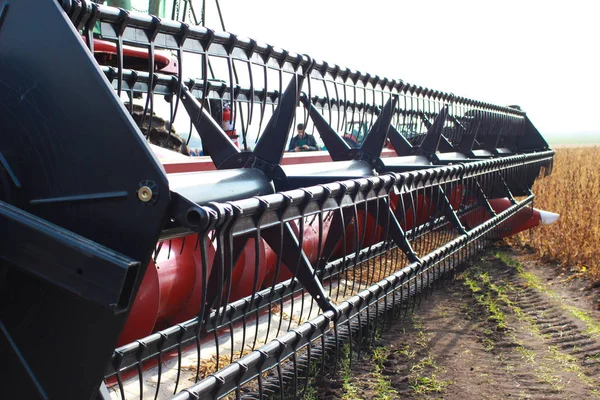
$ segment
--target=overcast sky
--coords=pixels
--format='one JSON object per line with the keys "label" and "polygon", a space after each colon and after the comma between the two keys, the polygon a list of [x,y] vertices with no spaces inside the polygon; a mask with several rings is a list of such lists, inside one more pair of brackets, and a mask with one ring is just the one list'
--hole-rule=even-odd
{"label": "overcast sky", "polygon": [[[517,104],[523,108],[541,132],[546,135],[594,132],[600,135],[600,0],[545,1],[507,0],[500,2],[458,0],[454,1],[312,0],[294,1],[272,0],[220,0],[227,31],[332,63],[392,79],[396,79],[500,105]],[[214,1],[207,0],[207,26],[220,29]]]}

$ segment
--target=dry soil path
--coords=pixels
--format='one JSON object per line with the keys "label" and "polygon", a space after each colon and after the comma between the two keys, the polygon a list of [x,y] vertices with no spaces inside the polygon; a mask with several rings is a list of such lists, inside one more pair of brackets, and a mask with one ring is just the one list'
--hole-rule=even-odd
{"label": "dry soil path", "polygon": [[438,398],[462,400],[477,399],[577,399],[600,398],[600,312],[596,311],[589,291],[584,290],[581,282],[566,280],[551,267],[529,262],[510,248],[496,248],[486,253],[452,281],[430,294],[415,313],[383,332],[373,347],[358,359],[353,359],[351,369],[346,358],[336,373],[320,377],[315,383],[310,397],[328,399],[385,399],[406,398],[427,399]]}

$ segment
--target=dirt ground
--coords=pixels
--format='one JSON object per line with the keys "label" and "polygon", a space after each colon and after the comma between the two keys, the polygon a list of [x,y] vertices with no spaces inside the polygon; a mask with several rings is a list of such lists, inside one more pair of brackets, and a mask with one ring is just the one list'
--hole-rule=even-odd
{"label": "dirt ground", "polygon": [[528,255],[505,246],[491,249],[443,287],[437,289],[425,299],[415,313],[382,332],[376,343],[359,358],[353,357],[351,368],[347,355],[336,372],[320,377],[313,383],[309,397],[323,399],[389,399],[404,398],[427,399],[575,399],[600,398],[600,313],[598,309],[598,290],[588,290],[583,282],[563,275],[553,265],[544,265],[528,260]]}

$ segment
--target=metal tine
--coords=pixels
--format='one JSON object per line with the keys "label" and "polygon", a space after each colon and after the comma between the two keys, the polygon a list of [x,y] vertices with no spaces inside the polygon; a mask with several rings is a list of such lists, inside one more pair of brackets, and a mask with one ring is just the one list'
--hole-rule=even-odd
{"label": "metal tine", "polygon": [[182,342],[183,336],[187,330],[183,324],[177,324],[180,330],[179,335],[177,339],[177,371],[174,390],[173,394],[176,394],[179,384],[181,375],[182,361]]}
{"label": "metal tine", "polygon": [[[281,241],[278,249],[272,249],[276,251],[276,264],[274,277],[271,285],[271,289],[269,293],[269,305],[268,309],[269,317],[267,323],[267,328],[265,337],[265,341],[267,344],[270,331],[272,317],[273,299],[274,292],[276,283],[277,283],[281,269],[282,263],[283,241]],[[291,198],[287,195],[283,195],[286,202],[284,207],[281,211],[281,217],[286,212],[291,203]],[[284,218],[280,218],[279,231],[280,229],[279,235],[283,238],[284,227],[285,223],[283,219]],[[281,328],[282,322],[282,318],[279,318],[279,323],[276,336],[278,336]],[[283,295],[280,300],[280,307],[283,311]]]}
{"label": "metal tine", "polygon": [[[409,307],[409,306],[411,302],[411,297],[415,298],[412,295],[412,291],[415,289],[411,289],[411,283],[414,279],[413,275],[413,271],[412,270],[407,278],[407,306],[405,310],[405,318],[408,313]],[[411,314],[414,310],[414,300],[412,303],[413,305],[411,309]]]}
{"label": "metal tine", "polygon": [[409,192],[411,204],[410,206],[412,210],[413,224],[413,228],[411,234],[412,238],[410,238],[411,243],[412,242],[416,239],[417,225],[418,212],[417,211],[419,199],[418,201],[418,189],[416,189]]}
{"label": "metal tine", "polygon": [[136,342],[138,345],[138,349],[136,353],[136,367],[138,375],[139,386],[140,394],[140,400],[143,400],[143,371],[142,365],[143,357],[143,353],[147,347],[145,343],[141,340],[137,340]]}
{"label": "metal tine", "polygon": [[[312,360],[312,343],[308,343],[306,347],[306,374],[304,383],[302,391],[303,394],[306,394],[308,387],[309,382],[310,380],[311,366],[313,361]],[[316,329],[316,325],[310,321],[308,322],[311,326],[311,335]]]}
{"label": "metal tine", "polygon": [[[356,323],[358,327],[357,332],[357,359],[360,360],[362,351],[363,340],[362,335],[362,312],[361,308],[362,302],[357,304],[357,312],[355,317],[356,319]],[[359,294],[359,298],[363,299],[361,298]]]}
{"label": "metal tine", "polygon": [[[252,290],[252,294],[250,300],[249,307],[252,307],[255,301],[257,290],[259,289],[258,284],[258,280],[261,257],[260,256],[260,247],[262,246],[261,225],[266,214],[265,213],[269,205],[264,199],[258,198],[261,212],[256,220],[255,245],[255,270]],[[259,317],[260,309],[256,306],[255,313],[255,332],[253,344],[251,349],[254,351],[256,347],[256,343],[258,338],[259,326]],[[240,354],[240,358],[243,354],[243,346]],[[246,343],[243,340],[242,346]]]}
{"label": "metal tine", "polygon": [[[348,346],[349,352],[348,356],[349,364],[349,369],[352,369],[353,349],[353,332],[351,324],[352,319],[348,317],[347,322],[347,329],[349,338],[348,339]],[[349,311],[349,315],[350,315],[355,304],[351,303],[350,303]]]}
{"label": "metal tine", "polygon": [[[283,93],[283,72],[281,67],[279,68],[278,69],[278,81],[279,89],[277,95],[277,105],[281,105]],[[278,107],[275,109],[275,113],[271,118],[274,124],[277,122],[281,108],[282,107]]]}
{"label": "metal tine", "polygon": [[[344,218],[343,208],[340,203],[340,206],[338,210],[340,214],[340,219],[342,230],[342,265],[345,265],[347,257],[347,241],[346,236],[347,238],[346,227],[349,225],[350,221],[346,222]],[[329,292],[329,296],[332,297],[332,287],[334,275],[333,274],[330,278]],[[336,295],[336,301],[338,301],[339,289],[339,284],[338,287],[338,292]],[[339,271],[338,274],[338,285],[339,283]]]}
{"label": "metal tine", "polygon": [[[385,86],[382,82],[382,89],[379,91],[381,95],[381,101],[380,106],[382,110],[386,103],[385,96],[386,92],[385,87]],[[390,126],[392,121],[395,113],[395,106],[394,109],[392,111],[392,118],[390,121]],[[394,96],[390,93],[386,93],[389,95],[388,97],[391,99]],[[397,104],[397,99],[395,104],[396,106]],[[385,148],[385,143],[384,146]]]}
{"label": "metal tine", "polygon": [[[236,111],[235,90],[235,84],[238,82],[236,73],[235,80],[234,84],[234,76],[232,63],[233,63],[231,56],[231,51],[233,51],[233,45],[227,49],[227,57],[226,57],[228,73],[229,83],[230,101],[231,107],[230,120],[233,124],[233,128],[235,131],[235,122],[234,115],[236,115]],[[234,45],[237,37],[233,34],[232,39]]]}
{"label": "metal tine", "polygon": [[206,293],[208,285],[208,280],[206,276],[208,272],[208,247],[206,240],[209,234],[205,233],[201,239],[200,234],[197,235],[196,239],[196,243],[194,246],[194,251],[198,250],[200,254],[202,273],[202,294],[200,297],[200,309],[198,312],[198,318],[199,322],[195,327],[195,331],[194,342],[196,346],[196,375],[194,378],[194,382],[198,382],[200,378],[200,366],[201,352],[200,335],[202,331],[202,327],[204,326],[204,319],[206,303]]}
{"label": "metal tine", "polygon": [[248,70],[250,89],[250,101],[248,107],[249,107],[248,112],[248,121],[246,129],[243,133],[244,146],[244,150],[248,150],[247,142],[247,138],[246,138],[248,131],[253,119],[254,111],[255,96],[254,87],[254,78],[252,70],[252,64],[249,59],[247,64]]}
{"label": "metal tine", "polygon": [[[225,280],[224,272],[228,262],[228,258],[225,253],[227,249],[227,241],[225,240],[226,232],[226,226],[221,226],[216,229],[216,245],[214,260],[213,264],[216,268],[216,276],[217,282],[215,286],[216,291],[215,309],[216,315],[215,321],[218,321],[217,325],[222,322],[223,316],[220,311],[225,302],[229,299],[224,299],[222,287],[223,288]],[[228,217],[223,215],[225,208],[219,209],[221,218],[225,219]],[[216,335],[214,339],[218,341]],[[216,334],[217,329],[215,329]]]}
{"label": "metal tine", "polygon": [[128,109],[130,114],[133,114],[133,107],[134,91],[134,87],[137,80],[138,75],[136,71],[132,71],[132,78],[130,82],[129,83],[129,91],[127,92],[128,100]]}
{"label": "metal tine", "polygon": [[[319,265],[320,261],[323,256],[322,252],[324,244],[324,234],[323,230],[325,221],[324,208],[325,200],[322,200],[319,205],[319,211],[317,215],[318,225],[318,240],[317,255],[316,259],[317,261],[314,270],[313,278],[319,271]],[[311,302],[308,313],[309,318],[312,314],[312,312],[315,302],[311,295]],[[325,186],[321,185],[321,187],[325,192],[330,194],[332,191]],[[333,217],[329,212],[327,217]],[[306,189],[302,189],[303,191],[308,192]],[[325,199],[330,197],[326,196]]]}
{"label": "metal tine", "polygon": [[[237,100],[237,92],[236,94],[235,100],[232,100],[233,107],[232,105],[233,121],[232,129],[235,133],[236,129],[238,116],[239,115],[241,125],[242,137],[244,144],[246,143],[246,134],[248,129],[249,123],[247,124],[245,121],[243,105],[241,101]],[[240,84],[237,73],[237,70],[235,66],[235,59],[232,63],[235,78],[236,80],[236,85]],[[243,150],[248,150],[246,144]],[[237,110],[237,112],[233,113],[233,109]]]}
{"label": "metal tine", "polygon": [[[208,73],[210,69],[212,76],[212,69],[210,63],[209,56],[207,51],[214,36],[214,32],[212,30],[208,30],[209,36],[210,38],[207,45],[203,49],[205,53],[201,56],[202,64],[202,78],[203,82],[202,91],[202,98],[200,102],[200,110],[198,120],[199,123],[202,117],[203,119],[205,103],[207,103],[208,91]],[[191,126],[192,122],[192,118],[190,118],[190,134],[188,138],[188,144],[191,137],[191,133],[192,131]],[[208,101],[209,106],[210,108],[210,104]],[[180,86],[180,90],[182,89]]]}
{"label": "metal tine", "polygon": [[325,94],[327,101],[328,119],[328,123],[331,127],[332,123],[332,109],[331,98],[330,98],[328,89],[327,85],[327,81],[324,76],[322,80],[324,86]]}
{"label": "metal tine", "polygon": [[[260,248],[262,245],[262,241],[260,233],[260,225],[257,225],[257,228],[254,240],[255,250],[255,266],[254,277],[253,281],[252,292],[248,306],[251,309],[255,301],[256,295],[258,289],[258,280],[260,264]],[[260,310],[257,306],[255,309],[255,331],[253,343],[251,349],[253,351],[255,350],[258,337],[259,329],[259,318]],[[240,357],[242,357],[244,348],[242,347],[240,354]],[[245,341],[241,344],[244,345]]]}
{"label": "metal tine", "polygon": [[[346,227],[352,224],[356,225],[356,220],[354,219],[354,215],[348,220],[346,222],[344,215],[343,209],[344,207],[340,207],[340,212],[342,231],[342,265],[345,266],[348,255],[348,245]],[[335,301],[338,302],[339,301],[340,291],[342,272],[338,268],[335,273],[330,276],[329,295],[331,297],[333,297],[332,292],[333,283],[333,279],[337,279],[337,283],[335,291]]]}
{"label": "metal tine", "polygon": [[350,122],[353,123],[354,121],[356,109],[358,103],[357,94],[357,87],[354,83],[354,85],[352,85],[353,93],[353,103],[351,109],[352,107],[352,114]]}
{"label": "metal tine", "polygon": [[121,397],[122,400],[126,399],[124,391],[124,389],[120,366],[122,361],[122,354],[119,350],[115,351],[115,352],[117,356],[114,360],[113,362],[113,366],[116,372],[117,382],[119,389]]}
{"label": "metal tine", "polygon": [[[373,225],[373,229],[370,240],[370,243],[374,243],[379,225],[378,220],[379,222],[383,215],[387,210],[380,210],[381,202],[378,200],[373,202],[373,205],[375,209],[375,213],[372,217]],[[384,231],[386,239],[389,233],[389,218],[386,219],[387,222],[385,227],[381,227]],[[369,275],[368,286],[374,285],[375,281],[375,273]],[[366,226],[367,214],[365,214],[365,229],[363,235],[366,235]],[[374,258],[373,263],[374,268],[376,268],[375,263],[378,261]]]}
{"label": "metal tine", "polygon": [[[325,357],[326,353],[325,340],[325,335],[321,335],[321,346],[320,353],[319,357],[321,358],[321,363],[320,376],[324,375],[325,369]],[[328,323],[329,325],[329,320]]]}
{"label": "metal tine", "polygon": [[162,357],[164,343],[166,339],[166,337],[163,332],[158,332],[160,336],[160,340],[158,343],[157,347],[159,351],[157,355],[158,366],[158,375],[156,385],[156,389],[155,393],[154,400],[157,400],[160,389],[161,380],[162,376],[162,366],[163,362]]}
{"label": "metal tine", "polygon": [[[307,69],[307,71],[305,75],[305,79],[307,84],[308,95],[307,93],[308,104],[311,104],[312,98],[311,99],[312,93],[312,83],[311,72],[312,68],[314,65],[314,60],[311,59],[311,64]],[[305,126],[305,128],[308,124],[308,121],[310,117],[309,112],[305,113],[305,117],[303,122]],[[313,125],[313,134],[315,127],[313,123]]]}
{"label": "metal tine", "polygon": [[346,80],[342,78],[342,82],[343,82],[342,86],[343,90],[343,109],[341,125],[344,129],[347,125],[347,106],[346,106],[348,102],[347,99],[347,87]]}
{"label": "metal tine", "polygon": [[281,363],[279,359],[276,366],[278,379],[280,399],[284,400],[283,381]]}
{"label": "metal tine", "polygon": [[[310,202],[313,196],[309,191],[303,189],[304,197],[304,204],[300,206],[301,224],[301,231],[304,232],[307,217],[306,214],[306,207]],[[300,325],[303,320],[304,311],[305,305],[305,292],[304,287],[302,287],[300,299],[301,300],[300,311],[300,316],[299,314],[297,325]],[[313,266],[313,273],[312,278],[315,278],[317,271],[316,266]],[[311,295],[311,306],[314,301]],[[300,245],[302,248],[303,241],[300,241]],[[311,226],[311,222],[309,222],[309,226]],[[308,316],[310,319],[310,312]]]}
{"label": "metal tine", "polygon": [[228,324],[228,328],[231,342],[232,344],[230,347],[230,354],[229,363],[233,363],[234,362],[235,354],[235,349],[233,344],[235,335],[234,334],[234,330],[233,321],[230,320]]}
{"label": "metal tine", "polygon": [[339,359],[339,345],[340,343],[338,331],[338,324],[337,319],[333,321],[334,338],[335,350],[334,357],[333,370],[332,375],[334,376],[336,375]]}
{"label": "metal tine", "polygon": [[[411,129],[415,129],[414,133],[412,134],[413,136],[413,142],[411,143],[420,144],[420,142],[416,143],[414,137],[415,133],[418,137],[421,137],[422,132],[422,127],[420,123],[418,123],[418,110],[415,110],[415,108],[414,104],[416,101],[415,96],[414,96],[412,91],[411,91],[410,98],[410,125]],[[412,86],[411,89],[412,90]]]}
{"label": "metal tine", "polygon": [[205,322],[206,295],[208,284],[208,276],[207,278],[208,270],[208,234],[204,233],[203,235],[199,234],[197,236],[196,243],[194,249],[200,251],[202,276],[202,292],[199,312],[198,317],[199,322],[195,328],[195,340],[197,361],[196,366],[195,382],[198,382],[199,377],[201,354],[201,345],[200,336],[204,326]]}
{"label": "metal tine", "polygon": [[[375,307],[376,311],[375,316],[374,343],[378,340],[377,336],[382,332],[385,325],[385,312],[387,308],[387,297],[385,293],[381,293],[376,297],[375,302]],[[381,265],[383,258],[384,260],[384,255],[381,255],[378,259]],[[381,321],[381,328],[378,328],[380,319]],[[380,307],[383,307],[383,312],[380,312]]]}
{"label": "metal tine", "polygon": [[[155,44],[154,42],[158,33],[160,24],[160,19],[152,15],[152,21],[153,31],[149,33],[148,38],[149,38],[148,55],[148,69],[149,77],[148,90],[142,118],[142,123],[144,122],[149,109],[150,114],[146,136],[149,136],[152,125],[154,105],[154,96],[153,89],[154,91],[155,67]],[[170,138],[170,132],[167,138],[167,145]]]}
{"label": "metal tine", "polygon": [[[417,207],[414,211],[418,214],[417,217],[417,222],[415,223],[415,227],[421,227],[424,223],[422,216],[423,216],[425,211],[426,206],[425,202],[426,196],[426,188],[419,188],[416,190],[417,196]],[[416,251],[420,254],[423,255],[424,248],[423,244],[423,240],[419,240],[422,236],[418,238],[415,237],[415,242],[416,240],[418,246]]]}
{"label": "metal tine", "polygon": [[[354,230],[354,234],[352,240],[352,248],[355,255],[354,262],[354,268],[357,263],[358,255],[361,249],[362,240],[359,236],[359,222],[357,209],[356,202],[353,202],[352,207],[353,217],[355,229]],[[343,292],[342,297],[346,298],[347,291],[349,278],[349,268],[344,268],[344,277],[345,279]],[[363,222],[363,231],[362,236],[364,237],[366,226],[367,215],[364,213]],[[340,278],[337,282],[341,282],[341,272],[338,277]]]}
{"label": "metal tine", "polygon": [[[361,238],[358,238],[358,228],[356,234],[356,239],[355,239],[358,244],[356,250],[356,256],[352,267],[354,275],[354,279],[352,281],[351,293],[353,294],[357,293],[355,288],[357,280],[359,281],[359,291],[362,284],[361,282],[364,268],[364,262],[358,263],[358,255],[359,251],[363,248],[364,239],[366,234],[367,221],[368,209],[368,203],[365,199],[360,203],[364,205],[362,212],[364,216],[363,221],[363,234]],[[357,213],[357,208],[355,204],[354,209]],[[358,269],[358,280],[357,277],[357,267]]]}
{"label": "metal tine", "polygon": [[[292,293],[293,293],[295,288],[299,283],[297,279],[297,274],[299,270],[300,264],[302,260],[302,255],[304,251],[302,249],[302,245],[304,242],[304,217],[299,218],[298,239],[300,250],[298,257],[296,261],[296,267],[294,272],[292,276],[292,285],[291,283]],[[291,330],[293,320],[295,303],[295,296],[292,294],[290,298],[290,316],[288,324],[287,331]]]}
{"label": "metal tine", "polygon": [[291,356],[291,360],[293,365],[292,384],[293,396],[295,398],[297,398],[298,390],[298,375],[299,375],[297,363],[297,353],[298,349],[294,346],[294,350]]}
{"label": "metal tine", "polygon": [[[373,316],[372,314],[373,327],[370,331],[371,341],[371,345],[374,347],[377,341],[378,326],[379,314],[379,298],[375,296],[373,298],[372,305],[374,309]],[[380,260],[380,257],[377,258]]]}
{"label": "metal tine", "polygon": [[117,87],[117,94],[120,99],[122,90],[123,76],[123,34],[127,26],[128,20],[130,15],[128,11],[120,8],[120,14],[121,22],[117,33],[118,37],[116,45],[117,59],[118,78]]}
{"label": "metal tine", "polygon": [[[338,110],[337,125],[337,129],[336,129],[339,133],[340,129],[341,117],[340,118],[341,113],[342,105],[340,102],[340,98],[339,93],[337,80],[339,75],[339,66],[336,66],[336,75],[333,80],[334,88],[335,90],[336,102]],[[346,130],[345,129],[344,126],[342,124],[342,129]]]}
{"label": "metal tine", "polygon": [[[395,324],[399,322],[401,314],[401,310],[403,305],[402,279],[398,279],[395,284],[394,292],[398,298],[395,304],[395,316],[393,322],[391,322]],[[398,251],[394,251],[392,254],[396,259],[396,271],[402,268],[406,265],[406,257]]]}
{"label": "metal tine", "polygon": [[[374,122],[375,115],[376,99],[376,84],[371,84],[370,82],[368,83],[372,86],[369,90],[369,91],[372,96],[373,112],[370,113],[370,121],[369,126],[372,127]],[[366,104],[366,96],[365,94],[365,106]]]}
{"label": "metal tine", "polygon": [[[177,60],[178,74],[176,78],[177,84],[176,99],[174,107],[173,107],[170,120],[169,119],[168,132],[170,133],[179,108],[179,104],[181,99],[183,83],[183,46],[188,34],[189,28],[188,24],[182,23],[182,27],[183,33],[178,39]],[[191,129],[190,134],[187,141],[186,146],[191,139]],[[170,102],[172,105],[172,97]]]}
{"label": "metal tine", "polygon": [[[361,113],[362,113],[360,125],[361,126],[366,123],[366,121],[368,117],[366,112],[367,96],[367,92],[366,85],[363,83],[362,87],[363,91],[362,89],[363,94],[362,99],[363,100]],[[372,118],[371,120],[371,124],[369,126],[369,130],[372,124]]]}
{"label": "metal tine", "polygon": [[398,292],[399,302],[399,303],[395,308],[395,317],[393,323],[396,324],[400,323],[400,322],[402,318],[402,311],[405,303],[404,302],[404,279],[400,278],[397,283],[394,292]]}
{"label": "metal tine", "polygon": [[264,82],[264,92],[263,96],[261,100],[261,105],[260,109],[261,111],[258,129],[258,133],[256,138],[255,141],[255,145],[258,141],[260,136],[260,132],[262,132],[262,126],[264,118],[265,111],[266,109],[266,105],[268,90],[268,75],[267,71],[268,71],[266,63],[263,66],[262,64],[264,76],[263,74]]}

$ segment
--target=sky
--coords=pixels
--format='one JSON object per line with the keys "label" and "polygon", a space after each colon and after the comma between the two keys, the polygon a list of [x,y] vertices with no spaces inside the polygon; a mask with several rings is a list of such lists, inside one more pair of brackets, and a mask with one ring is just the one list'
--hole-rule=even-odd
{"label": "sky", "polygon": [[[600,137],[600,0],[545,1],[505,0],[501,2],[457,0],[453,1],[313,0],[220,0],[227,31],[335,64],[391,79],[396,79],[474,99],[500,105],[519,104],[536,126],[545,136],[572,135],[576,137],[595,136]],[[221,31],[214,1],[207,0],[207,26]]]}

